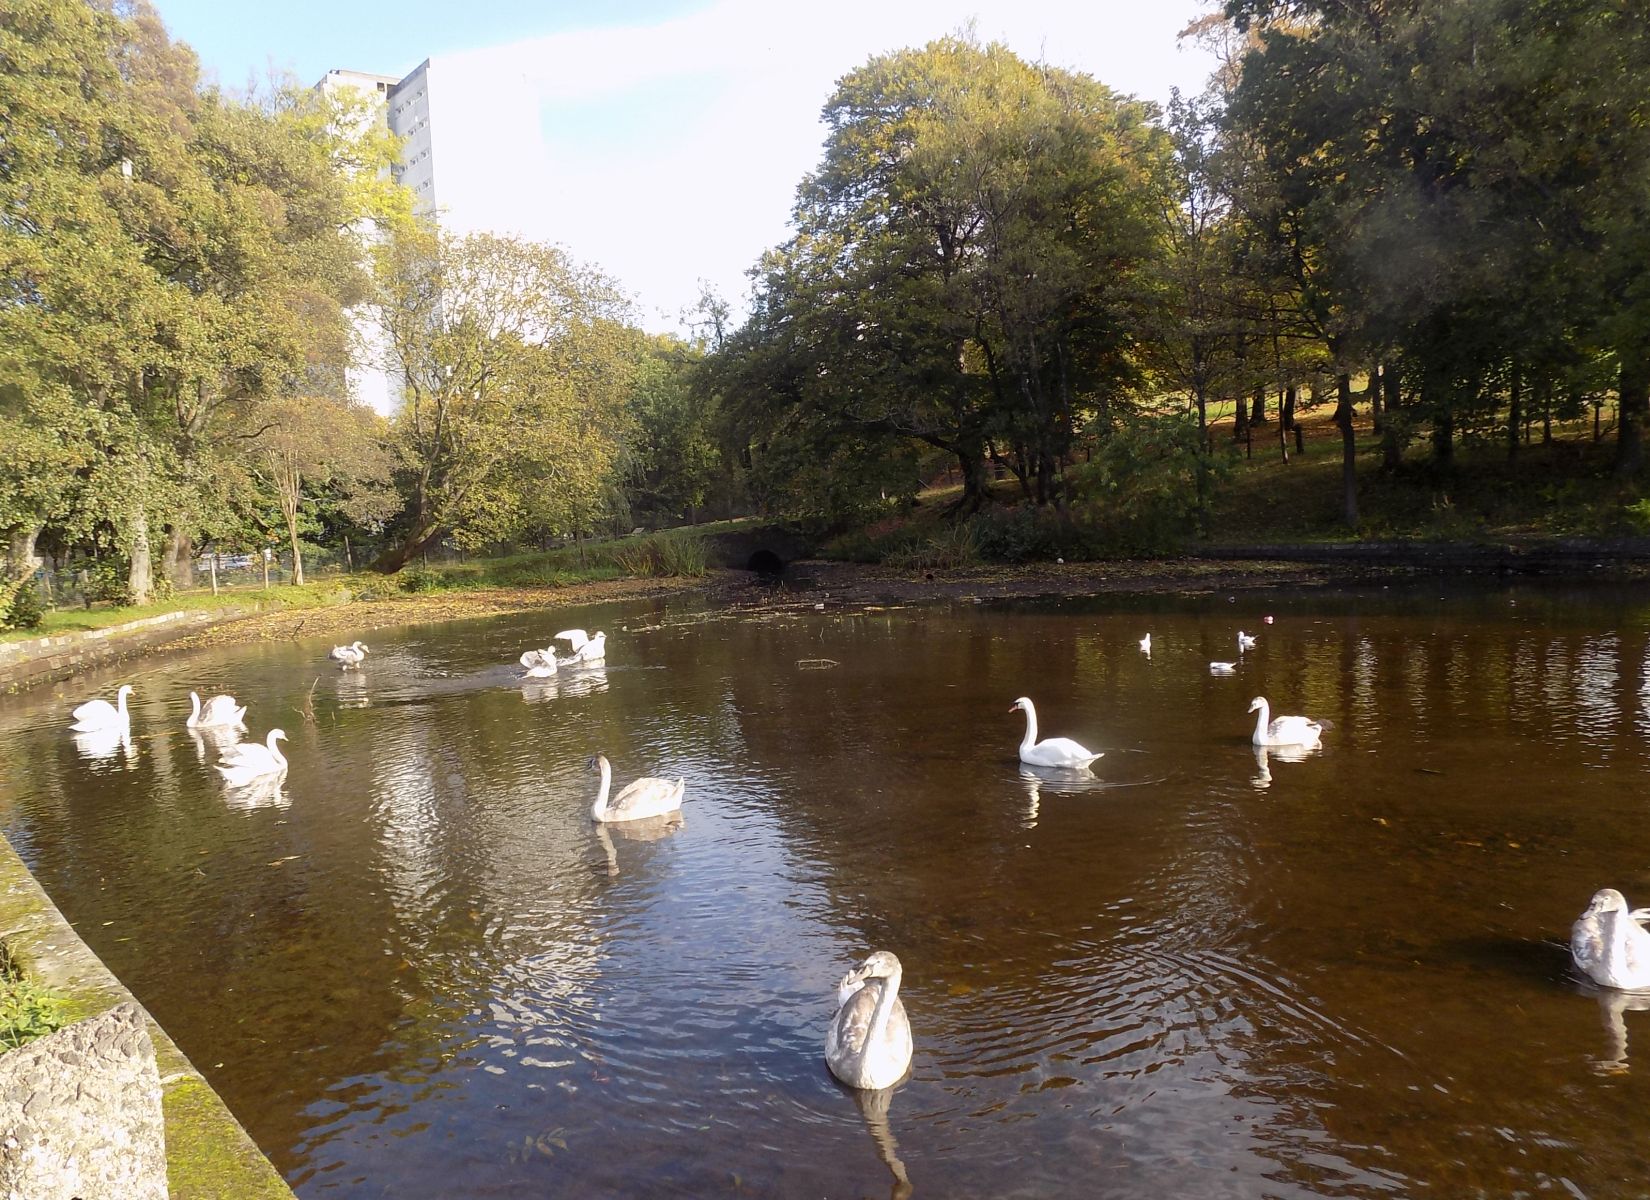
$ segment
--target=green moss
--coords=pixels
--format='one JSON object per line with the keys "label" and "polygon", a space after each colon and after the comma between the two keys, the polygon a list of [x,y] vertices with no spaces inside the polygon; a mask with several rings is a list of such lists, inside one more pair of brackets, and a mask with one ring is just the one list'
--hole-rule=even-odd
{"label": "green moss", "polygon": [[227,1114],[220,1100],[200,1078],[192,1076],[176,1080],[166,1090],[163,1102],[168,1156],[168,1183],[172,1200],[291,1200],[293,1194],[281,1177]]}

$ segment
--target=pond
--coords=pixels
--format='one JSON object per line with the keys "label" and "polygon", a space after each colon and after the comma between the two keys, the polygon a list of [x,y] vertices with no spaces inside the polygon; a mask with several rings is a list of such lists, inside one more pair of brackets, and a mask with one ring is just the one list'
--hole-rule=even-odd
{"label": "pond", "polygon": [[[1424,582],[1388,589],[861,611],[710,612],[682,599],[378,632],[361,670],[340,671],[313,640],[205,651],[95,676],[0,708],[0,825],[68,918],[200,1067],[303,1198],[575,1195],[1000,1196],[1642,1195],[1650,1186],[1644,1114],[1650,1105],[1650,1003],[1581,984],[1568,968],[1568,927],[1600,886],[1650,905],[1650,592],[1632,588],[1475,591]],[[821,1056],[838,977],[874,948],[897,953],[916,1049],[912,1072],[891,1094],[858,1095],[834,1083]],[[190,688],[247,702],[251,737],[281,725],[292,766],[278,793],[229,793],[184,725]],[[682,822],[600,829],[589,820],[599,750],[621,783],[643,773],[687,780]],[[1019,695],[1035,699],[1043,729],[1105,751],[1089,779],[1021,772]],[[609,632],[606,667],[523,683],[513,660],[569,623]],[[1328,724],[1318,753],[1282,756],[1250,748],[1255,695]],[[77,742],[66,730],[71,705],[135,683],[131,746]],[[1237,630],[1259,636],[1240,660]]]}

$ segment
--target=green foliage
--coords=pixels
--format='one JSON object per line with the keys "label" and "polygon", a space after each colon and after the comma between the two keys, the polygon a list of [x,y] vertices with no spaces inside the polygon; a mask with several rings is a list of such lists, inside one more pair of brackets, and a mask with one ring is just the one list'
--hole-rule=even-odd
{"label": "green foliage", "polygon": [[1131,418],[1121,423],[1100,443],[1090,463],[1072,468],[1067,474],[1072,506],[1086,518],[1085,549],[1090,554],[1148,554],[1174,551],[1197,532],[1201,496],[1208,496],[1226,462],[1206,453],[1196,420],[1186,414],[1161,418]]}
{"label": "green foliage", "polygon": [[0,629],[28,630],[37,629],[43,620],[44,612],[39,592],[31,576],[0,585]]}
{"label": "green foliage", "polygon": [[1068,516],[1053,509],[1026,505],[1009,508],[993,508],[979,514],[972,520],[979,555],[990,560],[1012,563],[1040,561],[1046,562],[1061,558],[1076,560],[1087,557],[1087,546],[1083,532]]}
{"label": "green foliage", "polygon": [[67,1004],[64,1000],[24,974],[4,946],[0,944],[0,1050],[15,1049],[64,1026],[69,1023]]}
{"label": "green foliage", "polygon": [[974,565],[981,558],[979,534],[973,522],[944,526],[921,542],[894,549],[884,555],[881,560],[888,566],[918,570],[950,569]]}
{"label": "green foliage", "polygon": [[638,542],[630,542],[614,548],[609,553],[611,563],[626,575],[637,577],[681,577],[696,578],[705,575],[707,568],[708,548],[704,537],[688,534],[684,535],[655,535]]}
{"label": "green foliage", "polygon": [[85,577],[83,592],[87,604],[105,601],[111,602],[118,607],[130,606],[133,602],[128,586],[128,566],[123,562],[112,559],[102,559],[84,565]]}
{"label": "green foliage", "polygon": [[396,577],[401,592],[420,594],[441,590],[447,586],[447,574],[421,567],[413,567],[402,570]]}

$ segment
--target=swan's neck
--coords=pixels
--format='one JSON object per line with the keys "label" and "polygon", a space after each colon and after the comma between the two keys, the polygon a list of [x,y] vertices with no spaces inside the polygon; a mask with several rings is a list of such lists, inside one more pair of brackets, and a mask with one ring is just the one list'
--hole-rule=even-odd
{"label": "swan's neck", "polygon": [[1038,727],[1034,708],[1028,704],[1023,710],[1026,718],[1026,730],[1020,747],[1022,752],[1030,749],[1036,744]]}
{"label": "swan's neck", "polygon": [[600,774],[600,784],[598,794],[591,811],[593,819],[600,820],[606,809],[609,794],[611,779],[611,772],[610,765],[603,759],[598,763]]}
{"label": "swan's neck", "polygon": [[273,733],[267,738],[266,746],[278,766],[283,767],[287,766],[287,761],[278,748],[278,740]]}
{"label": "swan's neck", "polygon": [[867,1046],[875,1045],[883,1037],[896,999],[902,976],[902,970],[898,970],[881,979],[882,989],[872,1016],[867,1035]]}
{"label": "swan's neck", "polygon": [[1263,701],[1259,707],[1255,735],[1256,742],[1263,742],[1268,735],[1269,717],[1269,704]]}
{"label": "swan's neck", "polygon": [[121,719],[125,719],[128,715],[126,693],[124,689],[117,693],[117,713]]}
{"label": "swan's neck", "polygon": [[[197,692],[191,691],[190,695],[191,699],[192,709],[190,717],[187,723],[190,727],[197,724],[201,709],[200,701]],[[124,704],[124,697],[121,697],[122,707]]]}

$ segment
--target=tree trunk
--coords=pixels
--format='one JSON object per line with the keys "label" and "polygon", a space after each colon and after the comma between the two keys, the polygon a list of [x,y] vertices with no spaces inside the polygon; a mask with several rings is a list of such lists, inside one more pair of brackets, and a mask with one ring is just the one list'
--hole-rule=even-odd
{"label": "tree trunk", "polygon": [[441,535],[441,528],[425,526],[411,534],[400,543],[384,550],[370,565],[370,570],[393,575]]}
{"label": "tree trunk", "polygon": [[149,603],[152,597],[152,586],[150,552],[147,524],[147,513],[139,503],[133,517],[133,533],[128,581],[129,601],[134,605],[143,605]]}
{"label": "tree trunk", "polygon": [[1384,426],[1382,408],[1382,366],[1377,363],[1370,368],[1365,391],[1369,398],[1373,433],[1382,434]]}
{"label": "tree trunk", "polygon": [[270,585],[269,574],[270,552],[267,547],[262,549],[261,554],[261,559],[263,578],[263,590],[267,591]]}
{"label": "tree trunk", "polygon": [[179,524],[168,524],[165,528],[165,538],[162,557],[162,570],[164,577],[170,581],[175,589],[182,590],[194,587],[193,546],[189,535]]}
{"label": "tree trunk", "polygon": [[1279,426],[1280,449],[1285,463],[1289,463],[1289,436],[1292,431],[1298,434],[1295,412],[1298,395],[1297,387],[1292,384],[1286,388],[1280,401]]}
{"label": "tree trunk", "polygon": [[1397,470],[1401,466],[1403,447],[1400,428],[1402,421],[1396,417],[1401,404],[1401,370],[1395,363],[1387,362],[1381,368],[1381,380],[1385,414],[1381,429],[1383,458],[1382,469],[1389,472]]}
{"label": "tree trunk", "polygon": [[209,567],[211,587],[213,595],[217,596],[219,592],[219,587],[217,573],[217,566],[218,554],[215,548],[209,559]]}
{"label": "tree trunk", "polygon": [[1542,417],[1543,437],[1543,446],[1550,446],[1553,440],[1552,433],[1552,411],[1553,381],[1549,378],[1543,378],[1538,386],[1538,397]]}
{"label": "tree trunk", "polygon": [[15,529],[10,536],[6,579],[12,581],[30,577],[42,565],[42,561],[35,553],[35,548],[42,526],[32,524]]}
{"label": "tree trunk", "polygon": [[1249,407],[1246,399],[1240,392],[1235,401],[1235,411],[1233,435],[1234,440],[1242,440],[1246,437],[1248,426]]}
{"label": "tree trunk", "polygon": [[1250,421],[1251,426],[1265,424],[1265,414],[1266,388],[1262,386],[1254,389]]}
{"label": "tree trunk", "polygon": [[1618,429],[1614,473],[1617,479],[1631,478],[1641,470],[1643,463],[1643,423],[1650,410],[1650,360],[1637,346],[1620,350],[1620,372],[1618,388]]}
{"label": "tree trunk", "polygon": [[296,518],[296,510],[285,514],[288,534],[292,557],[292,570],[290,583],[300,587],[304,582],[303,570],[299,545],[298,530]]}
{"label": "tree trunk", "polygon": [[1337,405],[1333,420],[1341,430],[1343,453],[1342,475],[1343,495],[1343,520],[1349,528],[1357,529],[1359,518],[1356,479],[1356,451],[1352,393],[1349,374],[1343,372],[1337,376]]}
{"label": "tree trunk", "polygon": [[1513,366],[1509,397],[1509,408],[1507,426],[1508,462],[1513,465],[1517,462],[1519,450],[1520,430],[1524,420],[1523,395],[1523,381],[1521,367],[1515,362]]}
{"label": "tree trunk", "polygon": [[1430,412],[1432,421],[1432,443],[1435,462],[1447,468],[1453,465],[1453,399],[1448,387],[1440,386],[1435,374],[1430,372],[1423,382],[1423,405]]}

